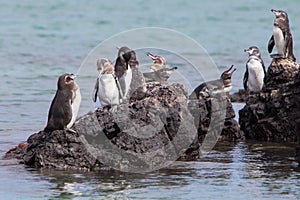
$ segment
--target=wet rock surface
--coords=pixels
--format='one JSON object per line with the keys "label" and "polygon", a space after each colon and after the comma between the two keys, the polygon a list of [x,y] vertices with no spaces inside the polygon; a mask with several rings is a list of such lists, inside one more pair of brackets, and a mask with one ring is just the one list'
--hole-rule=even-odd
{"label": "wet rock surface", "polygon": [[230,95],[230,98],[231,102],[242,103],[246,102],[249,94],[248,93],[246,90],[242,89],[241,89],[236,92]]}
{"label": "wet rock surface", "polygon": [[[139,89],[133,93],[128,103],[119,105],[114,109],[107,107],[100,107],[79,118],[72,128],[76,133],[66,130],[58,130],[48,133],[41,131],[30,136],[25,144],[8,151],[4,158],[17,158],[27,165],[39,168],[42,167],[62,169],[81,169],[86,170],[109,169],[113,168],[124,171],[133,171],[138,172],[154,170],[168,165],[175,160],[194,160],[199,158],[200,147],[211,123],[217,125],[210,127],[213,134],[211,140],[238,141],[242,136],[237,123],[234,119],[235,115],[228,95],[218,97],[217,102],[207,94],[203,93],[201,98],[188,101],[186,89],[180,84],[173,84],[169,86],[155,83],[146,83],[146,89],[141,97]],[[225,111],[225,122],[216,118],[211,118],[217,113]],[[213,109],[216,113],[211,113],[211,106],[218,106],[220,100],[225,105],[223,109],[219,108]],[[221,129],[222,131],[221,137],[218,136]]]}
{"label": "wet rock surface", "polygon": [[264,141],[283,142],[298,142],[296,129],[298,125],[297,125],[300,118],[300,104],[298,103],[300,99],[300,79],[298,71],[300,66],[296,63],[287,59],[273,59],[269,67],[266,75],[265,84],[261,92],[260,93],[250,94],[247,100],[244,108],[239,111],[239,121],[241,128],[245,133],[246,138]]}
{"label": "wet rock surface", "polygon": [[229,94],[221,90],[218,94],[205,88],[203,90],[196,92],[199,93],[195,95],[195,90],[190,97],[189,108],[191,112],[194,117],[195,123],[198,129],[198,139],[199,143],[202,143],[207,135],[208,131],[212,133],[211,137],[212,137],[219,141],[219,142],[224,141],[236,142],[244,139],[244,135],[235,119],[235,112],[232,105]]}

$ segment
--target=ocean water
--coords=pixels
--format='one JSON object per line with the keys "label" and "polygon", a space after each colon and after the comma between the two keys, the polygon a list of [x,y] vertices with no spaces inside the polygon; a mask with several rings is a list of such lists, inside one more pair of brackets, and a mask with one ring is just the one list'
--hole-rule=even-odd
{"label": "ocean water", "polygon": [[[280,1],[239,0],[223,1],[219,0],[211,1],[132,1],[112,2],[99,0],[81,1],[69,1],[57,0],[49,1],[16,0],[14,1],[2,1],[0,9],[0,117],[0,156],[33,133],[43,129],[46,123],[49,106],[54,95],[58,76],[66,72],[79,73],[79,83],[84,77],[84,68],[80,68],[84,60],[98,44],[119,33],[137,28],[158,27],[174,30],[187,36],[202,46],[221,72],[233,64],[237,69],[233,76],[233,93],[242,87],[242,79],[247,58],[242,49],[255,45],[260,48],[266,67],[271,63],[266,46],[271,35],[274,15],[270,12],[270,8],[287,10],[294,41],[294,55],[300,57],[300,15],[298,11],[300,4],[298,0]],[[0,199],[143,199],[300,199],[299,167],[294,160],[293,144],[262,143],[254,140],[241,143],[220,145],[198,162],[176,162],[167,168],[146,174],[129,174],[117,172],[72,172],[49,170],[37,170],[18,165],[13,161],[0,160]],[[182,61],[176,61],[176,56],[166,61],[181,68],[177,76],[184,74],[184,78],[189,80],[191,89],[201,83],[204,79],[186,68]],[[150,39],[158,43],[169,43],[157,36]],[[83,114],[92,106],[84,104],[79,114]],[[148,62],[143,60],[143,49],[138,56],[141,64]],[[237,112],[243,105],[235,103],[234,107]],[[83,91],[89,85],[86,80],[82,86]],[[112,60],[117,55],[117,48],[114,54],[110,55]],[[173,40],[167,45],[176,46]],[[189,54],[193,58],[193,49]],[[123,45],[128,45],[126,40]]]}

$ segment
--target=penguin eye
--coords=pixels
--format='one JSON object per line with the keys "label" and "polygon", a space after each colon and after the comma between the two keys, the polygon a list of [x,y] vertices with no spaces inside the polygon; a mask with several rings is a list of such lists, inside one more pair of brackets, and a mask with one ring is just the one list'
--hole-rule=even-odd
{"label": "penguin eye", "polygon": [[73,80],[70,76],[66,76],[65,78],[65,82],[68,83],[72,81]]}

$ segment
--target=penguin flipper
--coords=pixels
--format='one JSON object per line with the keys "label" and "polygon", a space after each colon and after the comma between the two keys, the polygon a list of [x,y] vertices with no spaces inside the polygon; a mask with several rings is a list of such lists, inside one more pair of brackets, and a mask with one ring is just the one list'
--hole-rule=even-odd
{"label": "penguin flipper", "polygon": [[269,41],[268,46],[268,52],[271,53],[275,44],[274,35],[272,35]]}
{"label": "penguin flipper", "polygon": [[119,92],[119,99],[123,99],[123,92],[119,82],[118,78],[115,77],[115,81]]}
{"label": "penguin flipper", "polygon": [[72,108],[71,101],[67,103],[67,101],[64,106],[65,107],[64,111],[64,115],[65,123],[64,123],[67,128],[71,128],[71,126],[72,126],[74,122],[71,124],[73,113]]}
{"label": "penguin flipper", "polygon": [[93,94],[92,99],[93,97],[93,102],[96,102],[97,98],[97,94],[99,89],[99,76],[96,80],[95,86],[94,87]]}
{"label": "penguin flipper", "polygon": [[293,53],[293,40],[291,35],[287,35],[289,36],[285,37],[285,46],[284,48],[285,56],[290,59],[294,61],[295,63],[296,59]]}
{"label": "penguin flipper", "polygon": [[246,68],[246,71],[244,75],[243,82],[244,89],[247,90],[248,88],[247,89],[247,84],[249,73],[248,72],[248,68]]}

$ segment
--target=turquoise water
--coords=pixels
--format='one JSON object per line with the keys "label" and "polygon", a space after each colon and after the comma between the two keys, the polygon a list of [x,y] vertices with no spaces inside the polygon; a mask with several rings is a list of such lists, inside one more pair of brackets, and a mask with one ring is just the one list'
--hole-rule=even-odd
{"label": "turquoise water", "polygon": [[[299,1],[261,1],[257,0],[249,1],[238,0],[226,1],[131,1],[113,2],[93,0],[87,1],[16,1],[2,1],[0,9],[0,86],[0,156],[3,156],[8,149],[27,139],[29,135],[42,129],[45,125],[50,104],[56,89],[56,82],[59,75],[66,72],[77,72],[82,62],[91,50],[107,38],[120,32],[135,28],[152,27],[160,27],[174,29],[192,38],[204,47],[221,71],[233,64],[238,68],[233,77],[233,92],[242,87],[242,79],[247,58],[243,49],[256,44],[261,50],[266,67],[270,61],[266,48],[269,39],[272,33],[272,26],[274,15],[270,12],[271,8],[279,8],[288,11],[294,42],[294,55],[300,59],[300,26]],[[0,199],[35,199],[62,198],[87,199],[217,199],[299,199],[299,170],[294,161],[294,152],[291,146],[268,143],[248,142],[218,148],[198,162],[177,162],[169,168],[143,175],[116,173],[88,173],[52,171],[36,171],[17,164],[13,161],[0,161]],[[235,105],[236,112],[242,105]],[[191,80],[198,79],[191,74]],[[199,84],[194,81],[193,85]]]}

